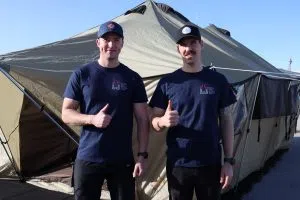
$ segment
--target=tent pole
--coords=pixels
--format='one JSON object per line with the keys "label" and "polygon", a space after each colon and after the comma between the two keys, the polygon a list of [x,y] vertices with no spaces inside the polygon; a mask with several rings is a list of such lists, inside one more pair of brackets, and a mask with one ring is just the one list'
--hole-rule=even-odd
{"label": "tent pole", "polygon": [[26,90],[26,89],[21,88],[20,84],[9,74],[4,70],[0,67],[0,71],[24,94],[33,104],[49,118],[62,132],[66,135],[77,145],[79,145],[78,139],[72,135],[59,124],[48,112],[44,110],[44,105],[40,105]]}
{"label": "tent pole", "polygon": [[249,117],[249,123],[247,128],[246,135],[245,143],[242,150],[242,154],[240,167],[239,166],[237,176],[238,180],[237,178],[237,184],[234,186],[235,190],[234,188],[234,193],[235,193],[238,187],[238,185],[240,181],[239,178],[240,180],[240,174],[243,160],[246,146],[247,142],[248,134],[251,132],[249,131],[252,124],[252,118],[254,111],[254,109],[257,97],[258,92],[261,79],[262,74],[260,74],[258,78],[258,83],[256,89],[255,95],[254,102],[252,106],[251,113]]}
{"label": "tent pole", "polygon": [[10,161],[15,171],[19,178],[20,182],[24,182],[26,181],[25,177],[22,176],[18,171],[14,160],[10,156],[7,149],[6,148],[4,144],[7,144],[8,146],[9,151],[11,152],[10,148],[9,147],[8,142],[6,138],[2,128],[0,124],[0,131],[5,139],[5,143],[4,140],[3,142],[0,136],[0,141],[6,154]]}

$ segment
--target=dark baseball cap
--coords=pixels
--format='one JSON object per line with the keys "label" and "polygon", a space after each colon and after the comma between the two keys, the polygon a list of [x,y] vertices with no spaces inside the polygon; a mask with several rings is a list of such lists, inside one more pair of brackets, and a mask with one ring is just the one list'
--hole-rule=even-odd
{"label": "dark baseball cap", "polygon": [[107,21],[109,22],[104,22],[106,23],[101,24],[97,34],[98,38],[103,37],[103,35],[108,34],[106,33],[110,33],[112,32],[117,34],[121,37],[123,38],[124,37],[123,34],[123,30],[121,26],[117,23],[112,21]]}
{"label": "dark baseball cap", "polygon": [[201,39],[201,36],[199,28],[196,25],[192,24],[186,24],[180,28],[177,32],[176,37],[175,39],[177,44],[184,38],[187,37],[194,37],[200,39]]}

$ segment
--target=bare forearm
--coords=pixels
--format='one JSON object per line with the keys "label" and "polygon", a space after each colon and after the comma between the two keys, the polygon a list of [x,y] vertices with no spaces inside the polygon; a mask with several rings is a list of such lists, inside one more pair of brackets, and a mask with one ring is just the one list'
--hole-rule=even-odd
{"label": "bare forearm", "polygon": [[231,157],[233,156],[233,152],[234,134],[233,121],[231,117],[232,116],[221,117],[221,127],[223,142],[224,153],[225,157]]}
{"label": "bare forearm", "polygon": [[149,125],[148,118],[146,117],[138,119],[137,120],[137,131],[138,147],[138,151],[141,152],[146,152],[148,147],[149,135]]}
{"label": "bare forearm", "polygon": [[62,112],[62,119],[66,124],[77,125],[87,125],[91,124],[93,115],[88,115],[79,113],[77,110],[71,109],[64,109]]}

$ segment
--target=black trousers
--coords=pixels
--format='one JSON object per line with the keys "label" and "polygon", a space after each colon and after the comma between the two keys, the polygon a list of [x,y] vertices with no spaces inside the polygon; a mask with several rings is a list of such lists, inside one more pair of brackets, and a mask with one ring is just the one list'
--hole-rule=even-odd
{"label": "black trousers", "polygon": [[168,182],[169,198],[171,200],[192,200],[194,192],[195,191],[198,200],[219,200],[220,198],[221,187],[220,182],[220,174],[221,166],[206,166],[195,168],[179,167],[175,167],[171,164],[167,164],[166,169]]}
{"label": "black trousers", "polygon": [[132,175],[134,164],[125,165],[112,165],[102,164],[84,161],[80,160],[76,160],[74,167],[74,192],[75,200],[99,200],[101,195],[101,189],[105,179],[107,180],[107,184],[109,192],[110,192],[111,200],[135,200],[135,181]]}

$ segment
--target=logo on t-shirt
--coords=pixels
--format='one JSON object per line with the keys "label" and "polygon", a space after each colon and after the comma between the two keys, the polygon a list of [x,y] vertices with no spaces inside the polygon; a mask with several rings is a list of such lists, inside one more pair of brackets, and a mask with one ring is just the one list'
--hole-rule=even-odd
{"label": "logo on t-shirt", "polygon": [[118,80],[113,80],[112,85],[112,90],[122,91],[126,91],[127,89],[127,83],[122,82]]}
{"label": "logo on t-shirt", "polygon": [[205,95],[211,95],[215,94],[215,88],[211,86],[210,86],[207,84],[201,84],[200,87],[200,94]]}

